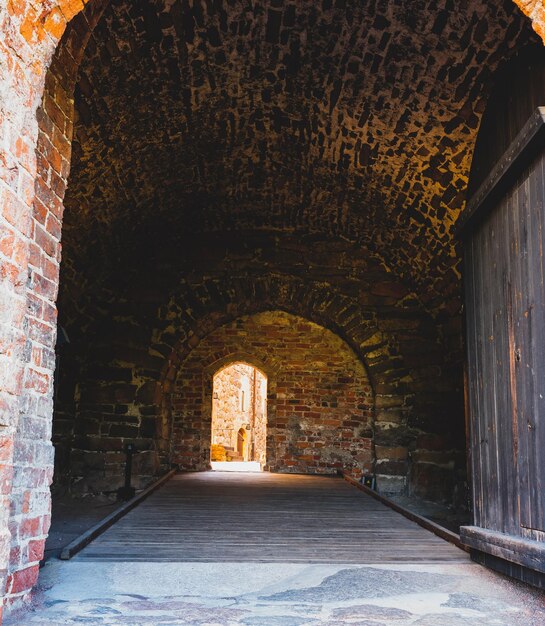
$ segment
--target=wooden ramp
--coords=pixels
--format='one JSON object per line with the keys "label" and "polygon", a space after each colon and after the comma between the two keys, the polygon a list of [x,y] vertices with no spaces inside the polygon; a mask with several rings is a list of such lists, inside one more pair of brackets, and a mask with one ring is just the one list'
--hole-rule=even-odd
{"label": "wooden ramp", "polygon": [[419,562],[468,562],[468,555],[338,478],[263,473],[259,474],[207,472],[177,475],[79,553],[76,559],[109,561],[232,562],[349,563],[357,564]]}

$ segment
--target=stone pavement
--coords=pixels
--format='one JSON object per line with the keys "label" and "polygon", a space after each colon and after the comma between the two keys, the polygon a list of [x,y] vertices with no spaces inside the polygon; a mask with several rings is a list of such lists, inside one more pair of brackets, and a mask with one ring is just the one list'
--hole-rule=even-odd
{"label": "stone pavement", "polygon": [[542,626],[545,622],[545,596],[540,592],[511,581],[472,563],[375,565],[258,563],[185,563],[90,562],[76,559],[68,562],[50,560],[43,569],[31,606],[8,617],[5,626],[107,625],[112,626],[417,626]]}

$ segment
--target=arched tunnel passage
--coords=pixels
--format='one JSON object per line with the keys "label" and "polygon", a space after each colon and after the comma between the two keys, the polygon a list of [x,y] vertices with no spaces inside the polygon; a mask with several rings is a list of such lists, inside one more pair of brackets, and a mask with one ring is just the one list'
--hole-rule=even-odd
{"label": "arched tunnel passage", "polygon": [[[536,37],[510,1],[489,9],[489,3],[473,0],[460,13],[420,3],[410,12],[403,5],[343,3],[262,3],[249,11],[244,1],[225,8],[216,3],[92,1],[68,27],[45,75],[45,94],[37,115],[36,180],[32,179],[34,142],[25,130],[15,149],[20,160],[20,184],[9,178],[5,190],[35,188],[36,194],[24,192],[23,204],[33,202],[33,213],[21,220],[34,238],[27,247],[18,245],[17,259],[29,254],[29,267],[9,272],[24,295],[24,312],[12,323],[25,328],[25,348],[5,352],[22,355],[23,370],[10,383],[10,412],[18,417],[7,446],[12,550],[7,594],[21,599],[33,583],[49,522],[49,483],[52,475],[51,396],[61,229],[64,247],[58,304],[60,319],[72,341],[61,369],[54,438],[59,450],[55,488],[95,495],[115,491],[122,477],[126,442],[139,441],[134,481],[141,489],[171,464],[178,365],[223,322],[256,312],[252,308],[275,310],[275,294],[283,311],[302,315],[339,335],[365,365],[374,394],[374,471],[382,491],[458,503],[464,502],[465,471],[461,373],[459,258],[451,228],[463,205],[471,152],[496,66]],[[45,56],[75,7],[48,18],[46,11],[37,18],[39,55]],[[183,455],[197,466],[205,462],[203,438]],[[312,469],[313,454],[296,457],[294,468]],[[31,12],[25,26],[14,30],[33,38]],[[27,103],[20,109],[35,122]]]}

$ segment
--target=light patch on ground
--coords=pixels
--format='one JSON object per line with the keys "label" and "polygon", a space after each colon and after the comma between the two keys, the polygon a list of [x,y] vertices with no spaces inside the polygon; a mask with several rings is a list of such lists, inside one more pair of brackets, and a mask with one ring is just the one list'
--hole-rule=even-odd
{"label": "light patch on ground", "polygon": [[545,607],[542,593],[512,582],[475,565],[423,565],[378,566],[274,564],[259,563],[107,563],[75,560],[70,562],[50,561],[44,569],[30,609],[7,616],[6,626],[68,625],[125,626],[417,626],[541,626],[545,621]]}

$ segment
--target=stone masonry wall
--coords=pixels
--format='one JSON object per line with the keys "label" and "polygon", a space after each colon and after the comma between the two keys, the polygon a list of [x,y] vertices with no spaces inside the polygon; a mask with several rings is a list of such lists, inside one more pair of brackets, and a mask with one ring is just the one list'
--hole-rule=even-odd
{"label": "stone masonry wall", "polygon": [[[252,405],[251,396],[252,392],[251,377],[253,373],[253,366],[237,363],[219,372],[214,376],[213,385],[212,428],[212,443],[230,447],[236,450],[237,444],[237,432],[244,424],[250,422]],[[244,393],[244,400],[241,399]]]}
{"label": "stone masonry wall", "polygon": [[212,431],[212,443],[228,447],[237,450],[237,434],[240,428],[244,428],[249,424],[251,428],[247,432],[248,441],[246,447],[244,460],[264,462],[265,454],[266,422],[266,412],[264,402],[261,396],[263,388],[262,382],[264,381],[266,390],[266,380],[261,372],[252,366],[242,363],[235,363],[226,367],[215,374],[213,380]]}
{"label": "stone masonry wall", "polygon": [[[74,492],[114,490],[122,479],[124,442],[135,442],[144,465],[137,472],[142,484],[170,463],[172,388],[181,363],[201,341],[220,326],[242,316],[279,308],[329,329],[342,338],[368,367],[377,405],[375,429],[378,486],[386,494],[409,490],[435,500],[449,500],[455,481],[464,480],[462,395],[459,363],[460,329],[455,319],[438,335],[434,320],[420,311],[401,284],[378,281],[368,268],[366,276],[375,280],[359,293],[358,300],[348,297],[330,284],[277,274],[256,277],[244,272],[193,283],[181,282],[166,303],[160,305],[163,290],[141,292],[142,285],[105,302],[95,299],[103,314],[82,324],[66,326],[72,343],[62,349],[57,410],[54,426],[58,457],[58,484],[66,482]],[[300,245],[299,256],[305,261],[305,248]]]}
{"label": "stone masonry wall", "polygon": [[266,462],[267,421],[267,380],[265,375],[256,368],[256,378],[254,390],[254,394],[255,425],[253,433],[253,460],[261,463],[262,467]]}
{"label": "stone masonry wall", "polygon": [[[86,19],[86,28],[78,32],[76,54],[72,50],[64,57],[63,82],[55,81],[53,72],[46,73],[53,51],[67,24],[84,6],[84,1],[48,2],[8,1],[0,10],[0,66],[2,70],[2,89],[0,93],[0,134],[2,138],[0,184],[0,362],[0,448],[2,493],[9,496],[10,506],[0,506],[0,591],[4,590],[7,604],[22,599],[35,582],[50,519],[49,485],[53,474],[51,436],[52,396],[57,313],[55,305],[58,290],[62,204],[70,162],[73,79],[89,34],[100,13],[101,0],[96,0]],[[9,568],[5,568],[5,541],[9,537]],[[41,99],[42,107],[35,113]],[[73,35],[66,40],[75,42]]]}
{"label": "stone masonry wall", "polygon": [[280,312],[266,312],[234,321],[217,329],[200,342],[181,365],[173,395],[172,460],[185,469],[203,469],[207,467],[210,453],[210,388],[204,374],[210,366],[231,354],[247,354],[249,363],[254,359],[266,365],[269,382],[267,445],[267,467],[275,472],[334,473],[338,470],[346,470],[358,477],[372,471],[373,397],[368,377],[362,364],[344,342],[329,331],[301,318]]}

